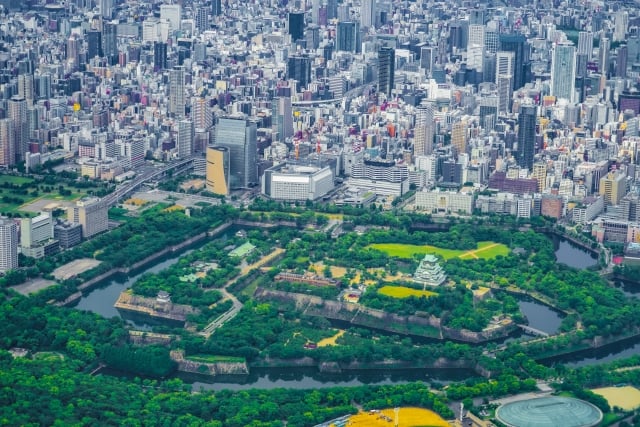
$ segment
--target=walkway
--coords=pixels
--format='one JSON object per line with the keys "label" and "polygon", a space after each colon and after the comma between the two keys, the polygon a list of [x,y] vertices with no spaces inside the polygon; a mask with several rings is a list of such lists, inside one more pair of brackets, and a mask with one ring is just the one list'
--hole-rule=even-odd
{"label": "walkway", "polygon": [[521,324],[516,325],[524,331],[531,334],[542,337],[549,337],[550,335],[548,333],[530,326]]}
{"label": "walkway", "polygon": [[226,282],[222,288],[218,289],[211,289],[220,291],[223,296],[222,301],[227,300],[231,300],[233,304],[230,309],[208,324],[199,334],[207,338],[212,334],[220,327],[227,322],[235,317],[243,306],[243,304],[232,294],[227,289],[252,271],[261,267],[286,251],[281,248],[276,248],[271,253],[266,255],[259,260],[252,264],[244,267],[236,277]]}
{"label": "walkway", "polygon": [[480,259],[478,258],[477,253],[490,249],[499,245],[499,243],[494,243],[485,247],[474,250],[469,251],[459,255],[459,258],[463,258],[467,256],[469,256],[475,259]]}

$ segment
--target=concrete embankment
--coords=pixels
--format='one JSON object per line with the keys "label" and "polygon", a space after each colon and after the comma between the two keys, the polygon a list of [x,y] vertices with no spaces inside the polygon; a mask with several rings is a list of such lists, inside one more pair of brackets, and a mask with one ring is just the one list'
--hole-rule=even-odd
{"label": "concrete embankment", "polygon": [[185,358],[183,350],[172,350],[170,354],[171,359],[178,363],[178,371],[198,374],[215,376],[218,375],[245,375],[249,374],[249,369],[245,361],[239,362],[230,361],[210,362],[196,361]]}

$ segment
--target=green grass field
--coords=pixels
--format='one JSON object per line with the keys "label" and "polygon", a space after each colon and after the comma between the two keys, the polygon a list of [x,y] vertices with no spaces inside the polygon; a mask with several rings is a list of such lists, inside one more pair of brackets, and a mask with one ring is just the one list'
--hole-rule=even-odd
{"label": "green grass field", "polygon": [[422,297],[420,296],[430,297],[438,294],[432,291],[424,290],[419,290],[411,288],[399,286],[382,286],[378,291],[378,293],[395,298],[406,298],[411,296]]}
{"label": "green grass field", "polygon": [[479,242],[476,250],[456,250],[440,248],[435,246],[427,245],[417,245],[390,243],[381,243],[368,245],[367,247],[379,250],[386,253],[391,256],[408,259],[413,258],[413,254],[431,254],[440,256],[446,260],[457,257],[464,259],[492,259],[499,255],[506,255],[510,252],[506,245],[488,241],[490,242]]}
{"label": "green grass field", "polygon": [[244,363],[246,360],[242,357],[227,356],[219,355],[194,355],[186,357],[186,359],[198,362],[209,363],[225,362],[234,363]]}
{"label": "green grass field", "polygon": [[22,177],[9,175],[0,175],[0,186],[6,183],[10,183],[16,185],[21,185],[27,183],[32,183],[34,180],[30,178],[26,177]]}

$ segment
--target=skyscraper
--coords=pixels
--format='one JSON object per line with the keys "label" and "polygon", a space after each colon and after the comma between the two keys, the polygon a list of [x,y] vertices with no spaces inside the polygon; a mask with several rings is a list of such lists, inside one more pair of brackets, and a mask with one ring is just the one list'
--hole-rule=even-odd
{"label": "skyscraper", "polygon": [[167,43],[155,41],[154,44],[154,71],[161,71],[167,68]]}
{"label": "skyscraper", "polygon": [[530,72],[530,47],[524,35],[520,34],[500,34],[500,50],[512,52],[515,54],[514,59],[514,73],[513,90],[521,89],[528,80],[528,75]]}
{"label": "skyscraper", "polygon": [[27,118],[27,104],[25,99],[17,95],[9,99],[8,108],[8,116],[11,120],[13,129],[13,152],[15,156],[15,161],[19,162],[24,160],[25,153],[27,150],[28,137]]}
{"label": "skyscraper", "polygon": [[298,90],[306,88],[311,81],[311,59],[306,55],[299,55],[297,56],[292,56],[288,58],[287,67],[287,75],[288,79],[296,80],[298,83]]}
{"label": "skyscraper", "polygon": [[213,17],[222,15],[222,7],[221,0],[212,0],[212,15],[215,16]]}
{"label": "skyscraper", "polygon": [[194,131],[193,122],[188,119],[183,119],[178,122],[177,127],[177,136],[176,141],[177,151],[178,157],[182,159],[190,157],[194,151]]}
{"label": "skyscraper", "polygon": [[616,50],[616,59],[615,63],[616,63],[615,73],[616,77],[626,78],[627,74],[627,69],[628,49],[627,45],[625,44],[619,46]]}
{"label": "skyscraper", "polygon": [[429,103],[418,106],[416,110],[416,115],[414,131],[414,157],[428,155],[432,154],[433,150],[433,141],[435,132],[434,119],[434,108],[432,104]]}
{"label": "skyscraper", "polygon": [[496,83],[498,91],[498,96],[499,102],[498,107],[498,111],[502,113],[510,112],[514,74],[515,56],[515,52],[499,51],[496,55]]}
{"label": "skyscraper", "polygon": [[391,97],[391,92],[394,86],[395,78],[395,49],[388,47],[381,47],[378,51],[378,92],[386,94],[388,98]]}
{"label": "skyscraper", "polygon": [[29,107],[33,106],[34,96],[34,75],[30,73],[18,74],[18,95],[26,100],[27,104]]}
{"label": "skyscraper", "polygon": [[201,32],[208,28],[208,9],[204,7],[196,7],[194,16],[196,28]]}
{"label": "skyscraper", "polygon": [[169,113],[173,114],[177,117],[181,117],[185,115],[185,88],[184,67],[180,66],[175,66],[169,73]]}
{"label": "skyscraper", "polygon": [[207,148],[206,153],[206,160],[207,164],[206,169],[206,188],[208,192],[219,195],[229,195],[229,189],[230,165],[229,150],[227,147],[217,146],[212,146]]}
{"label": "skyscraper", "polygon": [[518,128],[517,139],[518,143],[517,148],[517,154],[516,159],[519,166],[531,170],[532,170],[535,151],[536,135],[536,123],[537,115],[536,106],[530,105],[525,105],[520,107],[520,110],[518,118]]}
{"label": "skyscraper", "polygon": [[288,32],[291,36],[293,42],[300,40],[304,38],[304,12],[288,12]]}
{"label": "skyscraper", "polygon": [[102,35],[98,30],[93,30],[88,32],[86,36],[87,48],[87,60],[93,59],[95,57],[103,57],[102,46]]}
{"label": "skyscraper", "polygon": [[272,100],[272,122],[273,140],[284,142],[285,139],[293,136],[293,114],[291,102],[291,97],[279,97]]}
{"label": "skyscraper", "polygon": [[255,121],[249,120],[242,116],[238,117],[231,117],[221,118],[216,126],[216,144],[225,147],[229,150],[230,167],[229,178],[229,187],[233,189],[250,187],[258,183],[256,159],[257,155],[257,126]]}
{"label": "skyscraper", "polygon": [[360,25],[356,22],[339,22],[337,27],[336,44],[336,51],[345,51],[355,53],[359,53],[361,49],[360,48],[361,41],[360,32]]}
{"label": "skyscraper", "polygon": [[16,160],[15,151],[13,124],[12,120],[8,118],[0,119],[0,166],[10,167],[14,165]]}
{"label": "skyscraper", "polygon": [[587,55],[587,61],[591,61],[592,57],[593,47],[593,42],[594,40],[593,33],[589,31],[580,31],[579,34],[578,43],[577,54],[583,54]]}
{"label": "skyscraper", "polygon": [[104,56],[108,58],[109,64],[114,65],[117,61],[118,54],[117,37],[117,24],[110,22],[103,23],[102,36],[102,52]]}
{"label": "skyscraper", "polygon": [[18,229],[16,224],[13,220],[6,218],[0,218],[0,272],[5,272],[9,270],[16,269],[18,266]]}
{"label": "skyscraper", "polygon": [[569,43],[556,44],[553,51],[552,60],[551,85],[551,95],[555,96],[558,98],[565,99],[572,103],[574,102],[575,94],[576,58],[576,47]]}
{"label": "skyscraper", "polygon": [[599,71],[606,77],[609,71],[610,49],[610,39],[606,37],[601,37],[600,39],[598,51],[598,61]]}
{"label": "skyscraper", "polygon": [[361,23],[362,27],[367,28],[373,27],[375,25],[376,7],[376,0],[362,0],[361,4],[360,15]]}

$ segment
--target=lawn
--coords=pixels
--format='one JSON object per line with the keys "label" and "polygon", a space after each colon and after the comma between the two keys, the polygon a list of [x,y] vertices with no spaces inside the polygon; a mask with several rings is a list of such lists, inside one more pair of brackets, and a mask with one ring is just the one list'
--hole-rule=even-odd
{"label": "lawn", "polygon": [[219,355],[205,355],[199,354],[201,355],[195,355],[186,357],[187,360],[206,363],[216,363],[220,362],[235,363],[243,363],[246,361],[244,357],[239,357]]}
{"label": "lawn", "polygon": [[499,255],[507,255],[509,251],[508,247],[503,244],[492,242],[479,242],[476,250],[461,250],[447,249],[429,245],[417,245],[393,243],[380,243],[368,245],[367,247],[379,250],[386,253],[391,256],[408,259],[413,258],[413,254],[431,254],[440,256],[446,260],[458,257],[462,259],[492,259]]}
{"label": "lawn", "polygon": [[395,298],[406,298],[411,296],[422,297],[420,296],[430,297],[438,294],[432,291],[424,290],[425,291],[406,287],[398,286],[382,286],[378,291],[378,293]]}
{"label": "lawn", "polygon": [[34,181],[33,179],[26,177],[15,176],[9,175],[0,175],[0,186],[1,186],[6,183],[10,183],[16,185],[21,185],[25,183],[30,183]]}
{"label": "lawn", "polygon": [[379,411],[365,412],[360,413],[349,418],[348,426],[363,426],[370,427],[383,426],[387,427],[396,425],[400,427],[430,426],[433,427],[449,427],[448,423],[436,413],[426,409],[421,408],[401,407],[398,412],[398,424],[395,424],[395,416],[394,409],[390,408]]}

